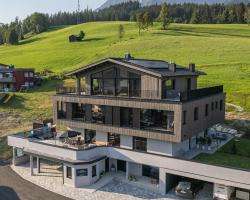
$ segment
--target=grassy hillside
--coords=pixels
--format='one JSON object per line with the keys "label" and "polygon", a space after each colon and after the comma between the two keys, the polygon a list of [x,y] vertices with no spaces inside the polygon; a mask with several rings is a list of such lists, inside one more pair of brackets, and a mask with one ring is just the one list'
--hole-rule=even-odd
{"label": "grassy hillside", "polygon": [[[247,25],[194,25],[172,24],[167,31],[160,30],[160,25],[158,24],[146,31],[145,30],[139,38],[137,29],[135,23],[125,22],[100,22],[96,23],[87,23],[76,26],[56,28],[45,33],[35,36],[23,41],[17,46],[0,46],[0,63],[14,64],[18,67],[32,67],[41,70],[44,68],[48,68],[58,73],[68,71],[105,57],[119,57],[123,56],[125,52],[130,52],[135,58],[141,58],[160,59],[170,61],[174,61],[179,64],[186,65],[191,62],[195,62],[200,70],[207,72],[208,76],[203,76],[199,82],[200,86],[205,86],[219,84],[224,84],[226,92],[228,93],[228,101],[243,106],[248,112],[250,109],[250,91],[250,29]],[[5,106],[0,106],[0,111],[7,111],[11,110],[19,113],[27,118],[38,118],[51,115],[51,108],[50,99],[55,87],[55,82],[47,82],[43,87],[36,91],[26,94],[17,94],[14,100]],[[71,34],[78,34],[80,30],[86,31],[86,40],[78,43],[68,43],[68,36]],[[117,30],[120,23],[124,24],[125,28],[125,37],[120,43],[117,37]]]}

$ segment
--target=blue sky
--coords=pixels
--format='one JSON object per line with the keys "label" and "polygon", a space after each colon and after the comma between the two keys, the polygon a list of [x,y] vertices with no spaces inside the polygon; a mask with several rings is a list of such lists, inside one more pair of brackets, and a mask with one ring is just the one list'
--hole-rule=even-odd
{"label": "blue sky", "polygon": [[[77,0],[0,0],[0,22],[5,23],[7,23],[15,19],[16,15],[17,16],[22,19],[26,17],[27,15],[32,13],[35,12],[54,13],[61,10],[64,11],[72,11],[77,9]],[[95,9],[105,2],[105,0],[80,0],[81,6],[82,9],[87,7]]]}

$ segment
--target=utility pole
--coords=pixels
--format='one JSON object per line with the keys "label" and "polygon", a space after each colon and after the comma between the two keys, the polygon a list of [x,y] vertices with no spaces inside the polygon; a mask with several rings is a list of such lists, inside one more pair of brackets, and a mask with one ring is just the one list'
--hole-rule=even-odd
{"label": "utility pole", "polygon": [[80,7],[80,0],[78,0],[77,11],[77,24],[81,23],[80,22],[80,12],[81,8]]}

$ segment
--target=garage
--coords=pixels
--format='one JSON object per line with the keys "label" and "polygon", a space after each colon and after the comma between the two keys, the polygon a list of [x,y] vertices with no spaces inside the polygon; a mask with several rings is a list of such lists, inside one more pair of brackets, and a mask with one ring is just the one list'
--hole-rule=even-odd
{"label": "garage", "polygon": [[191,198],[198,199],[209,200],[213,199],[213,183],[211,183],[186,177],[176,175],[172,174],[166,173],[166,192],[169,197],[173,197],[174,198],[178,197],[183,198]]}

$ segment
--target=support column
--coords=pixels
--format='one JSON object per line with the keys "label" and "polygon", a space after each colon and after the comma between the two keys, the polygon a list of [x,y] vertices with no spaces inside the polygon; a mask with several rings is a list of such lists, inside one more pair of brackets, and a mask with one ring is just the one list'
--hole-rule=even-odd
{"label": "support column", "polygon": [[80,77],[77,77],[76,82],[76,94],[79,95],[80,95],[81,87],[81,81]]}
{"label": "support column", "polygon": [[13,147],[13,155],[12,162],[13,166],[16,166],[16,149],[17,148]]}
{"label": "support column", "polygon": [[127,160],[126,165],[126,179],[129,179],[130,172],[129,171],[129,162]]}
{"label": "support column", "polygon": [[39,175],[40,171],[40,159],[41,158],[37,157],[37,172]]}
{"label": "support column", "polygon": [[30,155],[30,172],[32,177],[34,174],[34,173],[33,166],[34,168],[33,163],[33,157],[34,156]]}
{"label": "support column", "polygon": [[159,168],[159,190],[162,195],[165,195],[166,193],[166,174],[164,169],[163,168]]}

